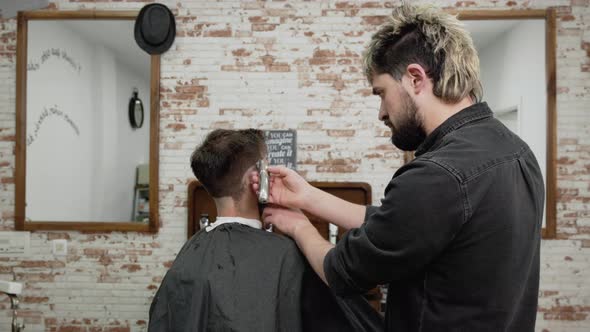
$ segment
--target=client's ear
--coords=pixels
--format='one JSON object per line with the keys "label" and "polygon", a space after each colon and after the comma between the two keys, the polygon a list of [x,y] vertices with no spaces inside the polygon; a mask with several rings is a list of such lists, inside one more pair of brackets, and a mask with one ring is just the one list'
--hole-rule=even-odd
{"label": "client's ear", "polygon": [[252,186],[253,181],[252,178],[253,175],[256,174],[257,170],[256,166],[251,166],[251,167],[247,169],[242,179],[242,184],[248,186],[248,190],[253,193],[254,193]]}

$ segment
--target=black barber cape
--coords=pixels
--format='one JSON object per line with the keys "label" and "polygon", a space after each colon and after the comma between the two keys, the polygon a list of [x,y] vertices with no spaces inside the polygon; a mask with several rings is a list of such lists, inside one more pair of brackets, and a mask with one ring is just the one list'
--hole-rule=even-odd
{"label": "black barber cape", "polygon": [[201,230],[185,243],[164,279],[154,298],[150,308],[148,332],[179,331],[242,331],[249,332],[282,331],[339,331],[383,331],[383,322],[381,317],[361,295],[345,298],[335,297],[331,291],[319,278],[307,263],[294,242],[287,237],[237,223],[226,223],[218,226],[208,232]]}

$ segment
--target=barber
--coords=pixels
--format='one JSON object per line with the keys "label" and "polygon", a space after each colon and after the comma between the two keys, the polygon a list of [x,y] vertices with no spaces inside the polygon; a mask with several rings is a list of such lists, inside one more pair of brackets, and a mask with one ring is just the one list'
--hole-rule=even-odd
{"label": "barber", "polygon": [[[388,284],[386,323],[388,331],[533,331],[537,312],[540,240],[544,193],[543,179],[536,159],[527,144],[498,121],[482,98],[478,57],[469,34],[455,17],[430,7],[406,6],[395,8],[389,21],[374,34],[365,55],[365,72],[374,94],[381,98],[378,118],[392,130],[392,144],[404,151],[415,151],[415,159],[397,170],[387,186],[380,207],[362,206],[347,202],[313,187],[294,171],[283,167],[271,167],[270,202],[278,206],[268,206],[263,213],[264,221],[294,239],[318,275],[338,294],[362,293],[379,284]],[[336,246],[324,240],[300,209],[349,230]],[[258,190],[258,177],[252,173],[253,189]]]}

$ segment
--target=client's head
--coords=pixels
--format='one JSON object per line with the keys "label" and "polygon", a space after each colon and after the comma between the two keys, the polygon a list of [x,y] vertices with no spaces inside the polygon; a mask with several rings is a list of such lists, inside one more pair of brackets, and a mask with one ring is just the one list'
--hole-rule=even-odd
{"label": "client's head", "polygon": [[195,149],[191,156],[191,167],[194,174],[211,196],[215,199],[231,197],[235,201],[240,201],[244,195],[250,192],[248,185],[248,173],[255,165],[257,161],[265,157],[266,149],[263,132],[255,129],[233,130],[217,129],[208,134],[202,144]]}

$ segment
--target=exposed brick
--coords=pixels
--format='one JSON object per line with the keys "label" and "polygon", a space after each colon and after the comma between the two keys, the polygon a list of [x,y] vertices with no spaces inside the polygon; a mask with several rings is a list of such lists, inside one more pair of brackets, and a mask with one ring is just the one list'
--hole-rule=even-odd
{"label": "exposed brick", "polygon": [[87,331],[86,327],[78,326],[65,325],[63,326],[59,326],[57,330],[57,332],[87,332]]}
{"label": "exposed brick", "polygon": [[182,149],[183,144],[179,142],[175,142],[177,143],[165,143],[164,145],[164,149],[169,150],[178,150]]}
{"label": "exposed brick", "polygon": [[337,2],[336,1],[335,6],[337,9],[354,8],[358,6],[357,4],[352,4],[348,2]]}
{"label": "exposed brick", "polygon": [[173,123],[175,124],[170,124],[166,126],[166,127],[171,129],[176,132],[181,131],[187,128],[185,124],[181,123]]}
{"label": "exposed brick", "polygon": [[229,121],[219,121],[215,122],[210,125],[210,129],[233,129],[234,125],[234,123]]}
{"label": "exposed brick", "polygon": [[318,81],[321,83],[331,83],[336,80],[340,79],[340,75],[332,73],[318,73],[316,76]]}
{"label": "exposed brick", "polygon": [[349,130],[328,130],[327,132],[328,136],[337,137],[349,137],[354,136],[354,135],[356,131],[352,129],[347,129]]}
{"label": "exposed brick", "polygon": [[477,5],[475,1],[458,1],[455,3],[455,7],[469,7]]}
{"label": "exposed brick", "polygon": [[151,256],[153,252],[152,250],[147,250],[129,249],[131,250],[127,250],[127,254],[130,255],[148,256]]}
{"label": "exposed brick", "polygon": [[13,177],[2,177],[4,178],[0,178],[0,183],[5,184],[13,184],[15,180]]}
{"label": "exposed brick", "polygon": [[98,261],[101,265],[106,266],[107,266],[111,265],[113,261],[112,258],[106,255],[104,255],[100,257]]}
{"label": "exposed brick", "polygon": [[[186,187],[192,176],[187,163],[195,143],[213,128],[293,128],[298,130],[298,171],[306,178],[320,181],[346,178],[371,183],[376,205],[388,180],[403,161],[403,154],[390,143],[391,131],[376,120],[380,101],[372,95],[362,69],[362,47],[399,1],[352,1],[330,0],[320,5],[312,1],[285,1],[193,2],[181,0],[168,3],[175,14],[177,32],[175,45],[161,57],[160,106],[160,232],[156,234],[108,232],[36,231],[31,233],[33,253],[28,258],[0,257],[0,273],[8,277],[14,273],[25,285],[21,313],[30,330],[102,332],[142,331],[146,329],[149,303],[186,238]],[[456,1],[436,4],[456,9],[541,9],[555,5],[558,19],[557,93],[558,139],[558,240],[543,240],[540,299],[537,329],[541,331],[590,330],[590,313],[584,291],[589,288],[590,272],[584,266],[590,256],[590,183],[590,137],[587,101],[590,91],[587,75],[590,70],[590,42],[588,36],[590,0],[527,1],[506,0]],[[0,230],[14,230],[14,191],[16,19],[0,20],[0,75],[4,84],[0,102]],[[78,8],[105,10],[137,10],[150,0],[59,0],[48,5],[51,10],[74,10]],[[119,292],[133,292],[138,301],[119,314],[115,305],[101,303]],[[65,310],[54,298],[79,298],[79,288],[96,291],[98,295],[89,294],[72,309]],[[50,254],[50,240],[68,239],[69,252],[67,257],[53,258]],[[8,300],[0,301],[0,310],[9,312]]]}
{"label": "exposed brick", "polygon": [[45,323],[46,326],[55,325],[57,324],[57,319],[55,318],[49,317],[44,319]]}
{"label": "exposed brick", "polygon": [[18,265],[18,267],[27,268],[61,268],[65,267],[65,263],[61,261],[21,261]]}
{"label": "exposed brick", "polygon": [[238,48],[240,49],[233,50],[232,53],[235,56],[241,57],[246,56],[248,56],[252,53],[243,48]]}
{"label": "exposed brick", "polygon": [[250,23],[264,23],[268,22],[269,17],[253,16],[251,17],[248,18],[248,19]]}
{"label": "exposed brick", "polygon": [[360,94],[361,96],[366,97],[371,96],[373,94],[372,89],[360,89],[355,91],[356,94]]}
{"label": "exposed brick", "polygon": [[379,159],[384,158],[384,154],[380,153],[368,153],[370,154],[366,154],[364,157],[368,159]]}
{"label": "exposed brick", "polygon": [[55,279],[55,275],[58,273],[35,273],[29,272],[31,273],[16,273],[17,279],[18,280],[23,280],[29,282],[53,282]]}
{"label": "exposed brick", "polygon": [[125,264],[121,266],[121,268],[126,270],[129,272],[134,272],[142,270],[141,266],[138,264]]}
{"label": "exposed brick", "polygon": [[180,94],[191,94],[194,96],[192,97],[197,96],[204,93],[206,91],[206,87],[205,86],[191,85],[185,85],[183,86],[177,86],[175,87],[175,91]]}
{"label": "exposed brick", "polygon": [[386,21],[387,17],[388,16],[364,16],[363,18],[362,16],[363,23],[370,25],[380,25],[382,24]]}
{"label": "exposed brick", "polygon": [[563,15],[565,16],[561,16],[560,19],[562,21],[574,21],[576,19],[575,16],[571,15]]}
{"label": "exposed brick", "polygon": [[329,149],[331,148],[331,145],[327,144],[314,144],[312,145],[298,145],[298,150],[303,151],[317,151]]}
{"label": "exposed brick", "polygon": [[334,58],[336,55],[334,51],[330,50],[326,50],[316,49],[313,54],[312,58],[308,61],[312,65],[320,65],[333,64],[337,61]]}
{"label": "exposed brick", "polygon": [[272,31],[276,29],[277,25],[278,24],[267,24],[262,23],[258,24],[252,24],[252,31]]}
{"label": "exposed brick", "polygon": [[21,298],[21,302],[24,303],[46,303],[49,301],[49,297],[40,297],[26,296]]}
{"label": "exposed brick", "polygon": [[48,232],[47,235],[47,240],[51,241],[52,240],[59,239],[63,239],[70,240],[71,238],[69,233],[62,232],[58,233],[54,232]]}
{"label": "exposed brick", "polygon": [[108,275],[109,274],[102,274],[98,277],[97,282],[101,283],[105,283],[114,284],[121,282],[121,277]]}
{"label": "exposed brick", "polygon": [[590,307],[586,306],[582,306],[574,305],[576,306],[568,305],[562,305],[549,308],[543,315],[545,320],[557,320],[578,321],[585,320],[590,312]]}
{"label": "exposed brick", "polygon": [[358,170],[358,166],[354,165],[319,165],[317,166],[316,167],[316,172],[321,173],[353,173],[357,171]]}
{"label": "exposed brick", "polygon": [[385,4],[375,1],[373,2],[366,2],[361,4],[361,7],[364,8],[380,8],[384,7]]}
{"label": "exposed brick", "polygon": [[88,248],[84,248],[83,252],[85,256],[98,258],[96,257],[104,256],[107,252],[107,250],[105,249]]}
{"label": "exposed brick", "polygon": [[322,128],[322,124],[319,122],[304,122],[298,125],[298,129],[316,130]]}
{"label": "exposed brick", "polygon": [[345,84],[343,80],[336,80],[335,82],[334,80],[333,86],[335,90],[340,91],[344,89],[345,88]]}
{"label": "exposed brick", "polygon": [[228,27],[228,28],[220,30],[214,30],[206,31],[204,34],[205,37],[230,37],[232,36],[232,32],[231,28]]}
{"label": "exposed brick", "polygon": [[257,110],[253,109],[231,109],[227,108],[229,109],[220,109],[219,111],[219,115],[238,115],[247,117],[251,117],[257,115]]}

